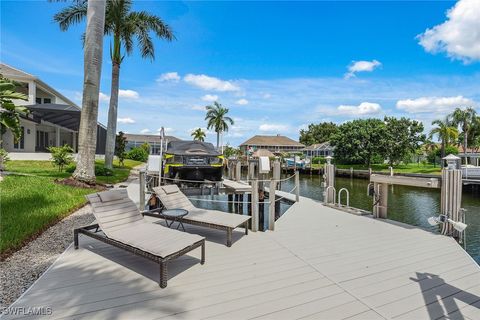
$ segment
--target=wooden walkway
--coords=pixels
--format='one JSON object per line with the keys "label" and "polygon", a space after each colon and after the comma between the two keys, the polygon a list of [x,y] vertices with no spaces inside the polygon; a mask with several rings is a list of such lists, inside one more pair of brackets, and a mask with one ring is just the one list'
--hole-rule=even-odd
{"label": "wooden walkway", "polygon": [[85,237],[80,238],[80,249],[69,248],[13,307],[47,306],[53,309],[52,318],[93,319],[363,319],[446,319],[480,319],[480,268],[452,239],[403,224],[350,214],[327,207],[309,199],[303,198],[295,204],[277,221],[275,232],[257,232],[244,236],[241,231],[234,233],[235,242],[231,248],[224,246],[224,233],[206,229],[187,226],[187,231],[207,235],[206,265],[199,265],[199,249],[169,265],[170,278],[166,290],[158,287],[158,265],[118,249]]}

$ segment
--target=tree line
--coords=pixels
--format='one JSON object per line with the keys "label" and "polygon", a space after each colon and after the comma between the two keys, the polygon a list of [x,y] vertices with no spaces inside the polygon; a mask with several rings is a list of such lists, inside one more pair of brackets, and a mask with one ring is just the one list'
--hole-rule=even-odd
{"label": "tree line", "polygon": [[[339,125],[332,122],[324,122],[316,124],[310,124],[307,128],[300,131],[300,142],[307,145],[325,142],[329,141],[331,146],[335,147],[335,158],[338,163],[351,164],[363,164],[368,166],[373,163],[382,163],[386,160],[391,165],[395,165],[403,161],[407,162],[413,155],[423,153],[440,154],[443,158],[448,150],[450,152],[458,146],[463,146],[463,151],[469,148],[474,152],[480,151],[480,118],[472,107],[466,108],[457,108],[443,120],[436,120],[432,122],[433,128],[428,134],[424,133],[424,127],[421,122],[403,117],[399,118],[392,117],[360,119],[349,121]],[[431,139],[436,138],[440,141],[440,147]]]}

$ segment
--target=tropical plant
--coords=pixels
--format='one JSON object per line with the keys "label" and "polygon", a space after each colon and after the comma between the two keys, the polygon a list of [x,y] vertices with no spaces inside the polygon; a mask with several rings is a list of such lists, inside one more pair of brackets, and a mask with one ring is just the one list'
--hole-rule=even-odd
{"label": "tropical plant", "polygon": [[217,141],[216,145],[218,150],[220,143],[220,136],[223,132],[227,132],[229,128],[229,124],[233,126],[234,122],[233,119],[225,115],[229,112],[229,109],[224,107],[219,103],[216,100],[213,105],[206,106],[206,112],[205,120],[207,120],[207,129],[213,129],[217,134]]}
{"label": "tropical plant", "polygon": [[149,143],[145,142],[141,145],[140,144],[140,148],[141,148],[148,154],[146,155],[150,154],[150,151],[151,147]]}
{"label": "tropical plant", "polygon": [[[112,76],[110,100],[108,116],[107,135],[105,157],[105,166],[111,169],[113,164],[113,159],[115,144],[118,102],[120,67],[125,55],[129,55],[133,52],[134,40],[135,39],[140,50],[142,58],[148,58],[154,60],[155,56],[154,51],[154,44],[150,33],[152,32],[159,38],[170,41],[175,38],[171,29],[168,25],[163,22],[161,18],[146,11],[132,11],[132,0],[108,0],[106,6],[104,35],[113,37],[113,46],[110,47],[110,55],[112,63]],[[79,0],[55,15],[54,20],[59,23],[60,27],[63,31],[67,30],[69,27],[82,21],[87,16],[87,0]]]}
{"label": "tropical plant", "polygon": [[[475,109],[471,107],[467,107],[466,109],[456,108],[450,116],[452,120],[452,124],[456,126],[460,126],[462,130],[463,144],[463,151],[466,155],[467,151],[468,143],[468,136],[470,132],[475,124],[476,118],[476,113]],[[466,156],[464,158],[466,163],[468,160]]]}
{"label": "tropical plant", "polygon": [[132,148],[126,155],[126,158],[129,159],[137,161],[146,162],[148,159],[149,154],[148,153],[144,148],[140,147],[134,147],[136,148]]}
{"label": "tropical plant", "polygon": [[200,128],[196,128],[191,134],[194,140],[201,141],[203,142],[205,139],[206,135],[204,131]]}
{"label": "tropical plant", "polygon": [[[14,91],[16,87],[15,82],[8,79],[4,78],[0,75],[0,107],[2,110],[0,113],[0,135],[4,136],[3,135],[6,131],[6,129],[10,129],[12,131],[15,141],[21,138],[22,130],[21,132],[20,118],[20,114],[28,114],[28,109],[22,106],[16,106],[12,100],[23,100],[27,102],[28,98],[25,94]],[[2,140],[0,137],[0,147],[2,144]]]}
{"label": "tropical plant", "polygon": [[65,144],[64,146],[60,147],[49,147],[48,150],[51,154],[51,158],[53,165],[57,166],[60,172],[64,170],[62,169],[73,162],[73,158],[72,154],[74,151],[69,145]]}
{"label": "tropical plant", "polygon": [[307,129],[300,129],[300,135],[299,142],[304,144],[308,146],[309,145],[321,143],[326,142],[330,140],[331,136],[337,132],[337,125],[332,122],[324,122],[317,124],[309,124]]}
{"label": "tropical plant", "polygon": [[83,88],[82,107],[79,131],[77,166],[72,176],[77,180],[92,184],[95,183],[95,159],[97,128],[98,109],[99,93],[99,85],[101,73],[101,69],[103,48],[103,40],[106,0],[98,0],[94,1],[88,1],[87,15],[88,17],[84,45],[84,75]]}
{"label": "tropical plant", "polygon": [[116,137],[115,150],[115,157],[116,155],[119,161],[119,165],[123,167],[124,165],[124,160],[126,156],[126,152],[125,152],[127,141],[122,131],[120,131]]}
{"label": "tropical plant", "polygon": [[224,149],[223,152],[224,157],[228,159],[229,158],[234,156],[238,156],[242,155],[241,149],[235,148],[227,144]]}
{"label": "tropical plant", "polygon": [[445,148],[453,142],[457,140],[458,136],[458,130],[452,124],[448,117],[444,120],[436,120],[432,122],[432,125],[437,125],[430,132],[430,137],[437,135],[441,143],[441,157],[444,158],[446,154],[445,153]]}

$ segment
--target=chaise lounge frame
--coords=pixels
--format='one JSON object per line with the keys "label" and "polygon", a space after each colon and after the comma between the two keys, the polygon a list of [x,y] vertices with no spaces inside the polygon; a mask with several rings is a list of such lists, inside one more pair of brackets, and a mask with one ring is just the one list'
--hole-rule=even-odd
{"label": "chaise lounge frame", "polygon": [[[229,227],[216,224],[199,221],[188,219],[188,216],[181,218],[182,223],[200,226],[219,230],[226,231],[227,237],[226,246],[231,248],[232,244],[232,238],[233,230],[239,227],[243,226],[245,229],[245,235],[248,235],[248,224],[250,220],[248,220],[242,224],[241,224],[236,227]],[[154,209],[154,210],[142,212],[142,215],[147,216],[163,219],[166,219],[172,221],[176,221],[175,218],[167,216],[162,215],[158,209]]]}
{"label": "chaise lounge frame", "polygon": [[[167,285],[168,274],[167,267],[167,263],[172,260],[181,256],[201,246],[201,262],[202,266],[205,262],[205,238],[183,249],[165,257],[158,256],[142,250],[107,237],[103,233],[99,233],[100,229],[99,224],[93,224],[91,225],[74,229],[74,248],[78,250],[79,244],[79,233],[108,244],[127,251],[150,260],[159,264],[159,271],[160,275],[159,280],[159,286],[164,289]],[[145,211],[140,213],[145,214]],[[90,230],[95,229],[95,232]]]}

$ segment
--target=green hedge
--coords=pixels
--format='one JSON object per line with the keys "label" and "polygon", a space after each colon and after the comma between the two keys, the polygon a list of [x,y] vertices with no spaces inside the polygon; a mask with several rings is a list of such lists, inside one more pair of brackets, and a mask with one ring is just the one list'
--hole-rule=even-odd
{"label": "green hedge", "polygon": [[127,159],[129,159],[142,162],[147,162],[149,154],[147,150],[146,152],[146,149],[141,147],[137,147],[132,149],[127,153],[126,158]]}

